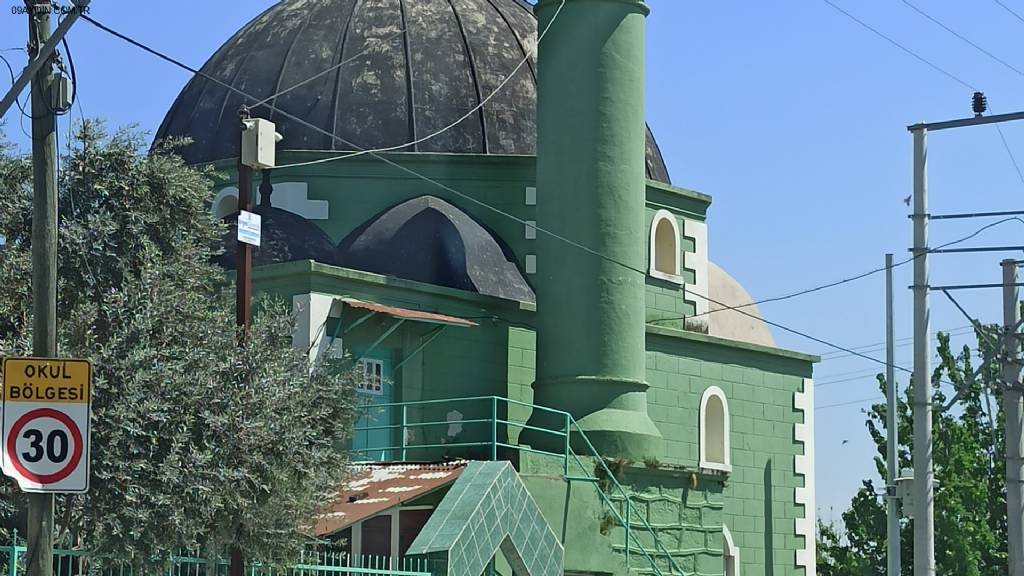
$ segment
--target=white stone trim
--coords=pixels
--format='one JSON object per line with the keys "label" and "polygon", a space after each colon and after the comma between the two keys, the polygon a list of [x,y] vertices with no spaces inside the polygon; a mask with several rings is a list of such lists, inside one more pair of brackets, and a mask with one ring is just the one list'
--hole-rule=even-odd
{"label": "white stone trim", "polygon": [[525,258],[525,266],[527,274],[535,274],[537,270],[537,255],[532,254],[528,254]]}
{"label": "white stone trim", "polygon": [[[728,402],[723,390],[717,386],[709,386],[704,392],[701,398],[699,413],[699,468],[709,470],[715,470],[727,472],[731,472],[731,445],[730,438],[731,432],[729,408]],[[724,462],[708,461],[706,448],[708,439],[707,429],[708,421],[706,414],[708,401],[714,396],[720,400],[723,410],[722,434]]]}
{"label": "white stone trim", "polygon": [[271,196],[271,206],[294,213],[308,220],[329,220],[329,202],[324,200],[309,200],[308,195],[308,184],[304,182],[282,182],[273,184],[273,192]]}
{"label": "white stone trim", "polygon": [[537,206],[537,187],[525,187],[525,206]]}
{"label": "white stone trim", "polygon": [[326,352],[332,343],[327,334],[326,324],[330,316],[340,316],[340,309],[333,315],[332,310],[336,305],[335,297],[317,293],[307,293],[293,296],[293,311],[296,316],[296,327],[293,336],[293,346],[304,353],[308,351],[311,370],[313,365],[322,353]]}
{"label": "white stone trim", "polygon": [[806,377],[803,381],[803,390],[794,394],[794,409],[803,413],[803,423],[795,425],[794,440],[803,445],[803,453],[795,456],[794,472],[804,477],[804,487],[795,488],[795,503],[804,506],[804,517],[795,519],[795,534],[805,538],[805,547],[796,551],[796,564],[805,568],[805,576],[816,576],[816,509],[815,486],[815,439],[814,416],[814,384],[812,379]]}
{"label": "white stone trim", "polygon": [[[681,268],[682,262],[680,245],[681,233],[678,222],[674,214],[664,209],[656,211],[650,227],[649,254],[649,274],[654,277],[680,284],[682,284]],[[666,221],[669,223],[673,231],[674,247],[673,251],[674,259],[673,267],[674,273],[668,274],[656,269],[657,241],[657,231],[661,223]]]}
{"label": "white stone trim", "polygon": [[212,215],[219,220],[224,218],[238,211],[238,187],[228,187],[223,189],[215,195],[212,201],[210,210]]}
{"label": "white stone trim", "polygon": [[[726,576],[741,576],[741,561],[740,548],[736,546],[729,530],[727,526],[723,525],[722,529],[723,537],[723,558],[728,557],[732,559],[731,565],[732,571],[726,570]],[[726,552],[731,552],[727,557]]]}
{"label": "white stone trim", "polygon": [[[273,192],[271,196],[271,206],[299,215],[308,220],[329,220],[329,202],[321,200],[308,200],[308,184],[304,182],[282,182],[273,184]],[[211,213],[218,219],[223,218],[237,211],[238,187],[231,186],[223,189],[216,194],[211,204]],[[254,204],[258,204],[260,200],[258,192],[254,190]],[[228,205],[229,198],[234,202]]]}
{"label": "white stone trim", "polygon": [[695,314],[699,316],[708,313],[710,301],[700,296],[715,298],[714,294],[709,294],[709,278],[708,263],[709,259],[708,244],[708,228],[706,222],[694,220],[684,220],[684,235],[694,240],[694,253],[685,253],[683,265],[694,271],[695,281],[693,288],[696,293],[700,295],[691,297],[695,307]]}
{"label": "white stone trim", "polygon": [[537,222],[534,220],[527,220],[525,223],[525,229],[524,233],[527,240],[535,240],[537,237]]}

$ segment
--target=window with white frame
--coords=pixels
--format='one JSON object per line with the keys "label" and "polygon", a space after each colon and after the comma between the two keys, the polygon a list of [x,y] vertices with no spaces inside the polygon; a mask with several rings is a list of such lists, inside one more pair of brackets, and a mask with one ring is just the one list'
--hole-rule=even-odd
{"label": "window with white frame", "polygon": [[701,399],[699,416],[700,468],[704,469],[724,471],[731,471],[729,414],[727,401],[724,392],[716,386],[711,386],[705,390]]}
{"label": "window with white frame", "polygon": [[650,274],[655,277],[675,282],[681,283],[681,269],[680,232],[678,223],[674,215],[666,210],[659,210],[655,215],[651,226],[650,237]]}
{"label": "window with white frame", "polygon": [[357,390],[364,393],[378,395],[383,395],[383,386],[384,382],[383,375],[383,364],[381,361],[369,359],[363,359],[358,362],[359,371],[362,376],[357,383]]}

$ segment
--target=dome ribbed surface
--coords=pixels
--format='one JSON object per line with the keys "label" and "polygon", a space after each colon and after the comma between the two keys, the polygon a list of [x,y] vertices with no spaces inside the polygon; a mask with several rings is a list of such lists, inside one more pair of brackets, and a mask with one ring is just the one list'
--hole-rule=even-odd
{"label": "dome ribbed surface", "polygon": [[[284,0],[261,14],[231,37],[205,64],[201,71],[261,100],[289,88],[341,63],[340,67],[269,102],[274,107],[304,120],[334,136],[328,136],[263,107],[253,108],[253,115],[273,120],[284,137],[278,150],[348,150],[391,147],[420,139],[455,122],[495,91],[527,54],[534,54],[537,23],[528,4],[519,0]],[[443,134],[402,151],[489,154],[528,155],[536,154],[536,63],[532,58],[485,106]],[[245,102],[242,96],[198,75],[184,88],[162,123],[156,139],[185,135],[194,141],[181,152],[189,163],[200,163],[238,157],[238,110]],[[647,176],[669,184],[669,177],[656,142],[648,130]]]}

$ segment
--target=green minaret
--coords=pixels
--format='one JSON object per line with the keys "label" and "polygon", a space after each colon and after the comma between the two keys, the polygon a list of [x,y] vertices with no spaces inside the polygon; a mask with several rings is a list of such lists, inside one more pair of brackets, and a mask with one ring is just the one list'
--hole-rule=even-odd
{"label": "green minaret", "polygon": [[[538,225],[608,258],[603,258],[544,233],[539,233],[536,284],[538,315],[538,352],[535,403],[572,413],[602,455],[638,458],[660,455],[661,435],[647,413],[647,388],[645,380],[645,277],[647,237],[645,230],[645,22],[650,10],[642,0],[566,0],[538,51]],[[540,0],[535,9],[543,31],[558,11],[562,0]],[[561,427],[538,414],[531,423],[549,428]],[[526,435],[535,444],[545,443],[544,434]]]}

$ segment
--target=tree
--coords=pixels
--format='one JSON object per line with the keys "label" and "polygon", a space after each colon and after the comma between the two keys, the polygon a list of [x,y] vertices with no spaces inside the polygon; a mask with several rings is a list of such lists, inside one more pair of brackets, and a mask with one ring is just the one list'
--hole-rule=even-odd
{"label": "tree", "polygon": [[[996,362],[984,362],[977,375],[971,348],[965,345],[956,355],[951,349],[948,335],[940,333],[938,349],[940,361],[931,378],[936,409],[933,413],[933,462],[938,485],[935,492],[935,546],[938,573],[968,575],[1006,574],[1007,569],[1004,443],[1001,395],[992,396],[999,388],[999,369]],[[818,561],[820,574],[884,574],[886,570],[886,549],[887,527],[884,488],[866,479],[848,509],[842,516],[846,531],[841,539],[835,526],[819,525],[819,539],[822,543]],[[898,402],[899,469],[912,468],[912,408],[913,386],[912,382]],[[887,449],[885,429],[887,405],[879,402],[868,411],[866,426],[877,448],[875,465],[884,487],[887,477],[886,459]],[[902,520],[901,525],[902,574],[913,574],[913,521]],[[979,350],[984,358],[990,360],[996,356],[995,343],[989,334],[993,328],[978,333]],[[958,393],[951,399],[942,385],[943,380],[950,382]],[[884,377],[879,375],[879,385],[884,394],[886,389]]]}
{"label": "tree", "polygon": [[[85,122],[79,127],[76,146],[64,160],[59,179],[59,347],[62,356],[90,358],[94,366],[94,383],[91,489],[85,496],[60,498],[57,524],[99,555],[138,563],[164,558],[183,549],[222,555],[228,546],[237,546],[247,558],[272,562],[287,561],[305,540],[301,529],[343,480],[350,432],[355,418],[354,369],[310,364],[306,353],[291,347],[293,321],[285,305],[268,298],[258,301],[250,339],[237,345],[232,290],[223,272],[211,263],[225,229],[207,211],[214,173],[185,166],[173,152],[176,141],[141,154],[144,141],[138,132],[124,129],[110,135],[99,122]],[[31,169],[28,160],[11,154],[9,147],[0,153],[0,307],[0,354],[24,355],[31,339],[30,274]],[[18,505],[16,489],[7,500]]]}

